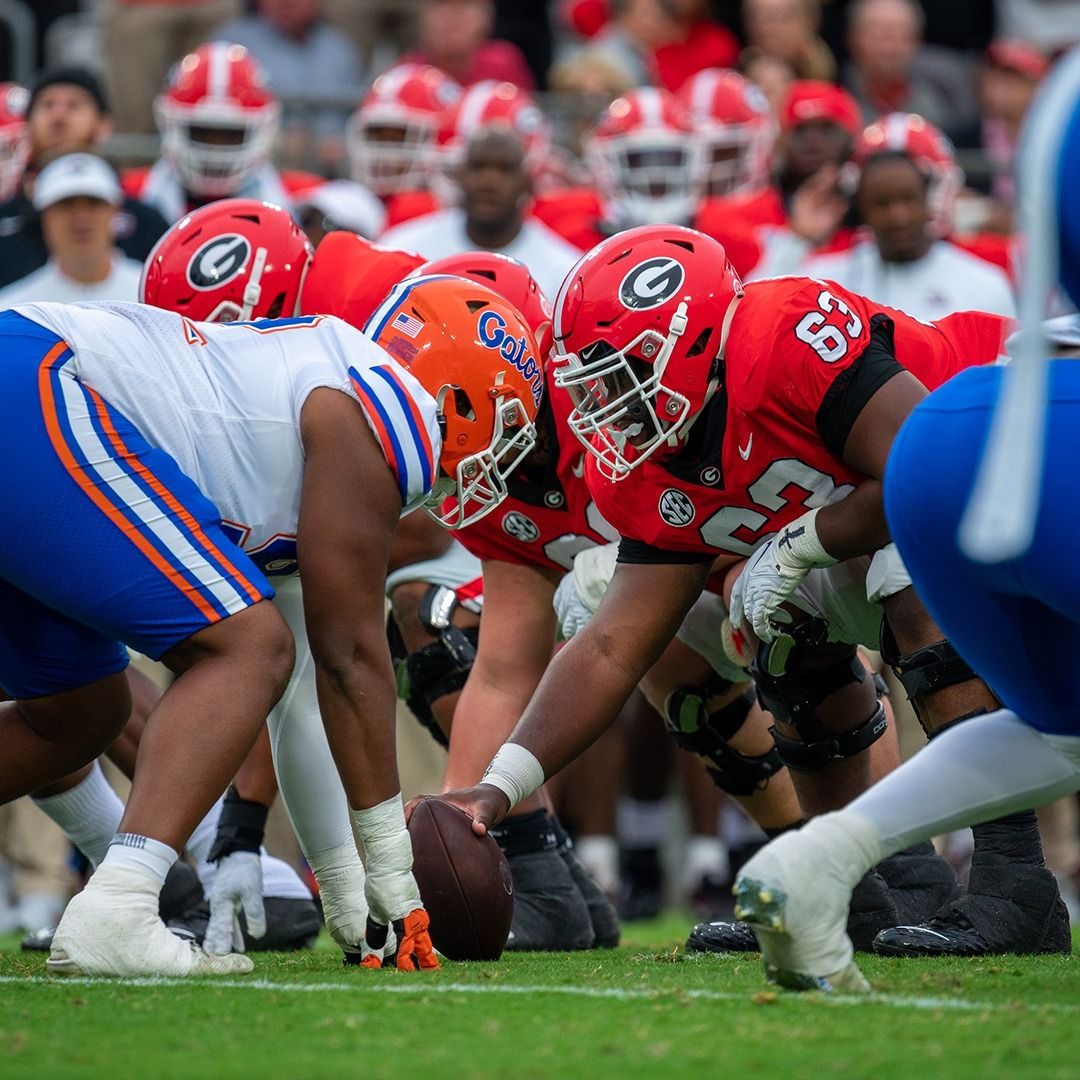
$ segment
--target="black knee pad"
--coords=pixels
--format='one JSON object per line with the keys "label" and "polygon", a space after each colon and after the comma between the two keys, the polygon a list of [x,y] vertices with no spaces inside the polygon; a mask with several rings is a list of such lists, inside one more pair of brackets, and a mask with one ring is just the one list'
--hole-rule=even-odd
{"label": "black knee pad", "polygon": [[706,707],[708,699],[735,685],[718,676],[705,686],[679,689],[668,696],[664,709],[665,726],[677,745],[710,761],[706,771],[720,789],[732,795],[747,796],[762,788],[783,765],[775,749],[761,756],[744,755],[730,746],[729,741],[744,724],[753,705],[752,693],[749,689],[730,703],[710,713]]}
{"label": "black knee pad", "polygon": [[798,738],[787,737],[775,727],[771,729],[781,761],[790,768],[806,771],[818,771],[832,761],[853,757],[868,748],[884,734],[888,725],[883,705],[879,699],[871,715],[852,731],[840,735],[826,731],[815,716],[815,709],[828,697],[845,686],[864,683],[867,673],[856,653],[819,670],[806,672],[797,670],[800,647],[797,643],[789,655],[787,667],[781,674],[770,674],[768,646],[763,646],[751,665],[759,702],[777,720],[795,728]]}
{"label": "black knee pad", "polygon": [[387,632],[396,675],[398,697],[406,702],[411,712],[440,745],[447,746],[448,742],[432,711],[432,705],[443,697],[458,691],[464,686],[476,655],[478,627],[458,628],[449,621],[457,604],[453,591],[445,587],[432,585],[421,600],[418,614],[421,624],[436,640],[409,654],[392,615],[388,620]]}
{"label": "black knee pad", "polygon": [[980,678],[959,655],[949,641],[945,639],[907,654],[901,654],[892,631],[885,620],[882,627],[881,650],[883,660],[891,667],[902,686],[918,718],[925,728],[921,705],[921,698],[943,689]]}

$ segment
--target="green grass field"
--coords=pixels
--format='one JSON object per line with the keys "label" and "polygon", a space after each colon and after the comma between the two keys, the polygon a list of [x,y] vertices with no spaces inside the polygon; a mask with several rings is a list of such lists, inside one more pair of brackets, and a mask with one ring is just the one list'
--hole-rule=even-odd
{"label": "green grass field", "polygon": [[21,954],[14,939],[0,940],[0,1078],[245,1078],[353,1077],[365,1080],[531,1080],[535,1078],[803,1078],[931,1078],[1074,1080],[1080,1073],[1080,959],[1059,957],[953,961],[861,961],[877,995],[864,999],[778,993],[766,987],[756,957],[692,957],[680,948],[689,920],[671,917],[626,929],[624,946],[612,952],[511,956],[492,964],[445,964],[440,972],[407,974],[341,968],[339,954],[328,946],[306,954],[258,955],[254,976],[213,981],[127,982],[47,977],[41,954]]}

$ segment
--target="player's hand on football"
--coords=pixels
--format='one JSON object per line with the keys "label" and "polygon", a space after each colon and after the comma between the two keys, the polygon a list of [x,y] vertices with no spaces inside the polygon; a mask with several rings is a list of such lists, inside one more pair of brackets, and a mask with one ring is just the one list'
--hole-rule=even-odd
{"label": "player's hand on football", "polygon": [[210,917],[205,934],[203,947],[207,953],[224,954],[234,951],[243,953],[245,946],[239,919],[240,912],[244,913],[248,935],[253,938],[260,938],[266,933],[266,919],[263,898],[263,881],[260,855],[256,852],[235,851],[219,859],[209,897]]}
{"label": "player's hand on football", "polygon": [[578,590],[573,572],[568,572],[563,577],[554,593],[553,604],[562,637],[568,641],[586,626],[593,616],[593,612],[583,599]]}
{"label": "player's hand on football", "polygon": [[508,797],[499,789],[489,784],[482,783],[473,787],[443,793],[440,798],[466,813],[472,820],[473,831],[479,835],[483,835],[492,827],[498,824],[510,809]]}

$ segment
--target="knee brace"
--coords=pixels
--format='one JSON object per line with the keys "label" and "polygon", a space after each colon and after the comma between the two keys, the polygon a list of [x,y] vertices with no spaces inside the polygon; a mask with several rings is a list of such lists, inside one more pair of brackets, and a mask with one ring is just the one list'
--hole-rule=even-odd
{"label": "knee brace", "polygon": [[928,694],[980,678],[959,655],[947,639],[902,655],[886,620],[882,626],[881,645],[882,658],[891,667],[902,686],[922,726],[926,729],[921,702]]}
{"label": "knee brace", "polygon": [[751,665],[759,702],[777,720],[795,728],[799,738],[788,737],[775,727],[771,729],[781,761],[790,768],[806,771],[819,771],[830,762],[855,756],[876,742],[887,730],[887,717],[880,700],[876,701],[871,715],[852,731],[841,734],[826,732],[816,717],[815,710],[824,700],[845,686],[864,683],[867,673],[856,653],[816,671],[798,671],[798,658],[801,648],[797,641],[781,674],[772,674],[770,668],[769,645],[763,645]]}
{"label": "knee brace", "polygon": [[718,676],[704,686],[676,690],[667,697],[664,708],[665,727],[679,747],[708,759],[707,772],[720,789],[731,795],[748,796],[764,787],[767,782],[783,765],[775,748],[760,756],[744,755],[730,746],[729,740],[742,728],[753,705],[753,699],[749,690],[728,704],[710,713],[707,707],[708,700],[735,685]]}
{"label": "knee brace", "polygon": [[453,625],[451,619],[458,602],[453,590],[443,586],[431,585],[422,597],[418,613],[420,624],[437,639],[412,653],[408,653],[392,615],[388,621],[387,632],[396,675],[398,697],[406,703],[417,719],[441,745],[446,746],[448,742],[432,711],[432,705],[440,699],[462,689],[475,659],[478,634],[478,627],[460,628]]}

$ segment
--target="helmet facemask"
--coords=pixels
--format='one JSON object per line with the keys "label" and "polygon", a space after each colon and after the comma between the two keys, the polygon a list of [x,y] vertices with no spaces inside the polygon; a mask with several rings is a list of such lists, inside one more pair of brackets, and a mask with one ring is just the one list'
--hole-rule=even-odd
{"label": "helmet facemask", "polygon": [[[508,390],[494,390],[494,424],[491,442],[484,450],[467,455],[458,461],[453,478],[445,475],[437,481],[425,506],[430,515],[446,529],[459,529],[475,523],[500,504],[508,494],[507,479],[536,444],[537,432],[520,400],[509,396]],[[468,398],[455,387],[444,386],[438,398],[441,421],[445,427],[444,446],[453,446],[455,427],[477,422]]]}
{"label": "helmet facemask", "polygon": [[674,446],[692,421],[690,399],[664,385],[663,376],[668,362],[687,325],[687,304],[678,304],[665,335],[654,329],[644,331],[620,350],[601,340],[580,351],[555,357],[555,385],[568,391],[574,406],[567,421],[576,438],[598,459],[601,474],[612,481],[620,480],[665,445]]}

